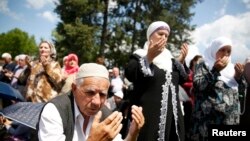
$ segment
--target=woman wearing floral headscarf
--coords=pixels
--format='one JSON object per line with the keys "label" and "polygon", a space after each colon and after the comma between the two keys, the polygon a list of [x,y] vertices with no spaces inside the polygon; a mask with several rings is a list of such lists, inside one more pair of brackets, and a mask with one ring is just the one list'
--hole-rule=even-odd
{"label": "woman wearing floral headscarf", "polygon": [[132,56],[125,70],[125,74],[126,78],[134,84],[134,93],[131,95],[130,100],[131,104],[139,105],[143,107],[143,113],[145,117],[145,123],[140,132],[138,139],[138,141],[163,141],[168,140],[173,141],[177,140],[182,141],[184,140],[184,124],[183,115],[181,110],[180,101],[178,93],[179,89],[179,85],[184,83],[187,77],[186,71],[184,70],[183,66],[180,62],[183,62],[187,53],[188,49],[186,44],[183,45],[181,50],[180,61],[175,60],[168,49],[166,49],[167,40],[170,33],[170,28],[168,24],[162,21],[157,21],[150,24],[147,30],[147,40],[145,44],[143,49],[136,50]]}
{"label": "woman wearing floral headscarf", "polygon": [[193,115],[192,117],[193,125],[191,132],[191,139],[198,141],[208,140],[208,127],[213,124],[220,125],[236,125],[240,123],[240,101],[239,94],[244,94],[247,86],[244,76],[242,75],[244,68],[242,64],[238,63],[232,65],[231,58],[231,54],[233,46],[231,40],[225,37],[219,37],[212,41],[211,45],[206,49],[203,56],[204,60],[199,62],[196,66],[194,74],[193,85],[194,89],[195,101],[195,105]]}
{"label": "woman wearing floral headscarf", "polygon": [[61,67],[59,63],[60,62],[55,61],[56,57],[56,51],[54,45],[47,41],[42,41],[39,45],[39,60],[34,62],[31,69],[31,73],[28,80],[27,85],[27,93],[26,97],[28,101],[37,102],[46,102],[51,99],[57,96],[59,91],[61,90],[61,86],[60,88],[62,78],[61,73]]}

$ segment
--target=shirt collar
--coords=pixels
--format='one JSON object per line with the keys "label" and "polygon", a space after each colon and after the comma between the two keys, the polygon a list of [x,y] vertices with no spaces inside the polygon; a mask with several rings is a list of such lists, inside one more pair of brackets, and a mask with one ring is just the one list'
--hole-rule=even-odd
{"label": "shirt collar", "polygon": [[74,106],[75,118],[74,116],[76,122],[78,116],[82,116],[80,112],[76,103],[75,98],[74,101]]}

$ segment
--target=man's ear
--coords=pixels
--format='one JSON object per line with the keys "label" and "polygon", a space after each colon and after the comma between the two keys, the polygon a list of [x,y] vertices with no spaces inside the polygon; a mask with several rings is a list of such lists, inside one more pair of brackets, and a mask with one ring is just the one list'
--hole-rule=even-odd
{"label": "man's ear", "polygon": [[74,91],[75,91],[77,87],[75,83],[72,83],[71,87],[73,92]]}

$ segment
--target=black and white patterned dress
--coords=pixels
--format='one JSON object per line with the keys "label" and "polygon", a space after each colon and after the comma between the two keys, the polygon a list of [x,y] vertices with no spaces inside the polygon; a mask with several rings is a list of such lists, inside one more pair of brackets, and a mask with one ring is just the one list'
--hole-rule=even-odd
{"label": "black and white patterned dress", "polygon": [[134,93],[130,97],[130,103],[142,106],[145,119],[145,124],[141,130],[137,141],[164,141],[168,140],[175,141],[173,140],[183,141],[185,133],[183,115],[181,111],[180,102],[178,92],[178,85],[184,83],[187,78],[187,75],[185,71],[183,66],[179,62],[172,58],[170,62],[172,62],[171,72],[165,70],[158,67],[153,63],[149,65],[146,61],[145,57],[134,54],[131,58],[125,70],[125,75],[134,85]]}

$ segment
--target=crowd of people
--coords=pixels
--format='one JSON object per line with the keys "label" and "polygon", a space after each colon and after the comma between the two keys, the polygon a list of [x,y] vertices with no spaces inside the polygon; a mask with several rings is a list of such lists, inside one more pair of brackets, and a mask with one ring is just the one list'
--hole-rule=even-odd
{"label": "crowd of people", "polygon": [[[144,45],[144,47],[133,52],[127,64],[123,66],[115,66],[111,69],[107,69],[103,58],[99,58],[94,62],[89,62],[79,65],[77,54],[71,53],[64,57],[62,65],[57,61],[56,54],[56,49],[52,43],[48,41],[42,41],[39,45],[39,54],[37,59],[32,59],[32,57],[25,54],[19,54],[13,61],[10,53],[3,53],[1,57],[4,61],[4,65],[1,66],[0,81],[8,84],[22,94],[26,102],[41,103],[45,103],[37,124],[36,132],[31,132],[28,127],[10,119],[0,116],[0,124],[4,126],[6,131],[15,139],[29,141],[34,133],[36,137],[31,140],[59,140],[75,141],[79,140],[94,141],[124,140],[129,141],[164,141],[168,140],[173,141],[208,141],[209,125],[232,125],[249,124],[247,118],[250,114],[249,109],[247,105],[249,100],[249,88],[250,76],[249,78],[250,60],[246,58],[246,63],[232,63],[231,58],[232,52],[235,48],[231,40],[225,37],[220,37],[213,39],[202,55],[194,56],[189,65],[186,64],[186,57],[188,53],[188,44],[183,43],[180,48],[180,55],[175,58],[166,46],[168,42],[168,38],[171,32],[170,26],[166,22],[160,21],[150,23],[146,33],[147,40]],[[17,102],[10,99],[1,98],[2,109]],[[125,68],[123,75],[121,76],[120,67]]]}

